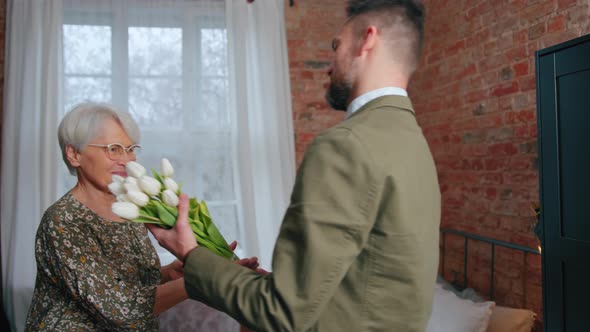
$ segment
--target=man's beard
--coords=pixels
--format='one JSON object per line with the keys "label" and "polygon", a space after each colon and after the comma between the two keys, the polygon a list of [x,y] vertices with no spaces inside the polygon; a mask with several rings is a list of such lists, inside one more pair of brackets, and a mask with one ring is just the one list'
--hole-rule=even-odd
{"label": "man's beard", "polygon": [[331,82],[326,92],[325,97],[327,102],[333,109],[342,111],[346,111],[348,104],[348,100],[351,94],[352,88],[351,84],[347,82]]}

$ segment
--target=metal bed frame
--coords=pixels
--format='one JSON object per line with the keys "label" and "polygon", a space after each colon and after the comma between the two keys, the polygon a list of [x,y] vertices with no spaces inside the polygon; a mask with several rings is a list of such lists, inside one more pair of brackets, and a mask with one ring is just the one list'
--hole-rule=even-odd
{"label": "metal bed frame", "polygon": [[[495,252],[496,246],[512,249],[523,253],[523,269],[527,268],[526,267],[527,254],[540,255],[540,250],[511,243],[464,232],[446,228],[441,228],[440,231],[442,237],[441,254],[441,272],[444,277],[445,269],[445,260],[446,240],[447,234],[457,235],[463,237],[464,241],[463,285],[453,285],[463,289],[467,288],[467,281],[469,240],[477,241],[490,244],[491,248],[490,275],[490,283],[489,294],[490,300],[494,300],[494,270]],[[523,287],[523,303],[526,301],[526,287]],[[526,284],[526,272],[523,275],[523,286]]]}

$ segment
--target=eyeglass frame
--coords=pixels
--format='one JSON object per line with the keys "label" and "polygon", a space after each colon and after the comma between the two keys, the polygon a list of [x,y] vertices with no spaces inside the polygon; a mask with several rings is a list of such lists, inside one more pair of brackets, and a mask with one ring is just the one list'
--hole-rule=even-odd
{"label": "eyeglass frame", "polygon": [[123,153],[120,157],[116,158],[112,158],[110,153],[109,151],[112,146],[118,146],[122,148],[125,153],[125,155],[132,153],[135,157],[136,153],[131,149],[139,148],[141,151],[141,147],[142,148],[140,144],[133,144],[128,147],[126,147],[119,143],[111,143],[109,144],[86,144],[86,146],[101,147],[105,149],[103,150],[107,153],[108,158],[114,161],[119,160],[123,157]]}

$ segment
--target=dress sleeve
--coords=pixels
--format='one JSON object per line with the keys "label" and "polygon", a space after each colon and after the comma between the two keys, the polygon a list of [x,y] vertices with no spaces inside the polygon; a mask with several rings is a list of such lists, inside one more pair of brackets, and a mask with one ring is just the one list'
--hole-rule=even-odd
{"label": "dress sleeve", "polygon": [[376,186],[369,156],[359,140],[348,129],[340,129],[322,137],[318,137],[310,147],[299,170],[289,206],[283,221],[273,255],[273,273],[264,277],[227,261],[199,247],[190,254],[185,265],[185,283],[189,296],[228,313],[252,330],[277,331],[305,331],[314,326],[341,284],[347,272],[365,245],[374,222],[368,210],[368,203],[375,194]]}
{"label": "dress sleeve", "polygon": [[103,255],[99,238],[72,220],[72,212],[63,211],[59,213],[46,213],[43,217],[36,241],[36,252],[39,273],[44,273],[52,283],[61,288],[83,307],[96,321],[115,328],[142,329],[153,317],[153,309],[155,301],[156,285],[143,287],[137,282],[131,282],[121,277],[109,259]]}

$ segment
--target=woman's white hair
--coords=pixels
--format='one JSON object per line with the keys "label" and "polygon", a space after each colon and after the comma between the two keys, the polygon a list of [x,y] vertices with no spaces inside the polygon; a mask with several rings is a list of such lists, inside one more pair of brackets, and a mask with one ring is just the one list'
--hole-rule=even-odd
{"label": "woman's white hair", "polygon": [[140,139],[140,132],[137,124],[130,113],[118,110],[112,105],[97,103],[82,103],[73,107],[64,117],[61,121],[58,130],[58,139],[62,154],[62,157],[69,171],[72,175],[76,175],[76,168],[71,166],[67,158],[66,149],[66,145],[71,145],[78,151],[82,151],[85,146],[91,141],[98,136],[99,131],[105,120],[112,119],[119,123],[134,144],[138,144]]}

